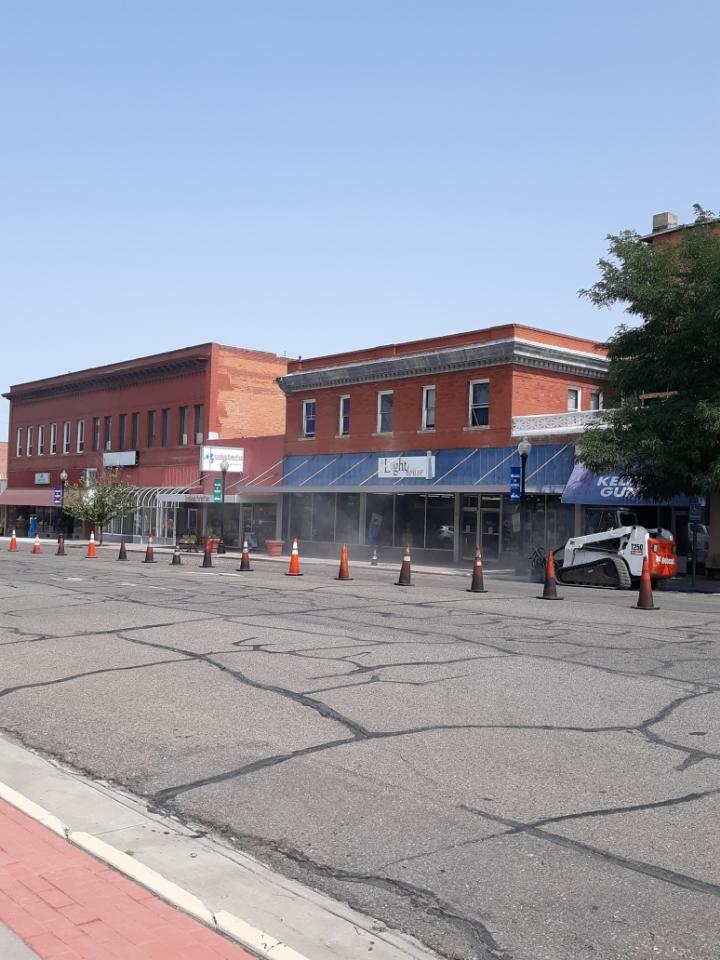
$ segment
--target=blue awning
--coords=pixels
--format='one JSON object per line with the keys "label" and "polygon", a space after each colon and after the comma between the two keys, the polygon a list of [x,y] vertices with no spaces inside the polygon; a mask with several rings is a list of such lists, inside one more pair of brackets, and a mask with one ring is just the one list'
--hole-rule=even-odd
{"label": "blue awning", "polygon": [[662,503],[638,496],[629,481],[617,474],[598,475],[590,471],[582,463],[577,463],[574,467],[562,494],[561,502],[568,504],[580,504],[590,506],[621,507],[669,505],[674,506],[689,506],[690,498],[686,496],[677,496],[670,501]]}

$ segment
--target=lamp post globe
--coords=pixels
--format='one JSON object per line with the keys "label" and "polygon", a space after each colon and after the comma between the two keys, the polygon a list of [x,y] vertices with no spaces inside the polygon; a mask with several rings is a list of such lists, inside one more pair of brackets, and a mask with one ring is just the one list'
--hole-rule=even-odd
{"label": "lamp post globe", "polygon": [[221,500],[220,519],[220,536],[218,544],[218,554],[226,554],[226,549],[224,539],[224,525],[225,503],[225,498],[226,478],[230,466],[228,461],[225,457],[219,464],[222,476]]}

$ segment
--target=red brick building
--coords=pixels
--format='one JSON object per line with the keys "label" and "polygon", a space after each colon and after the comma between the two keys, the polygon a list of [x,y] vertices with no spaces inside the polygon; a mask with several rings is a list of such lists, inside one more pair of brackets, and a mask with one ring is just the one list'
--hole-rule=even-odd
{"label": "red brick building", "polygon": [[[275,380],[287,370],[287,361],[273,354],[209,343],[13,386],[5,395],[10,402],[8,488],[0,497],[7,510],[6,526],[17,528],[19,536],[30,532],[30,516],[35,516],[40,535],[60,531],[59,501],[64,483],[89,482],[104,467],[121,467],[124,478],[140,487],[143,509],[124,523],[123,534],[140,538],[150,535],[171,541],[177,532],[203,533],[207,524],[213,470],[201,461],[204,449],[214,446],[242,447],[245,453],[242,474],[243,489],[279,466],[286,405]],[[236,457],[226,479],[230,498],[239,497]],[[230,508],[229,513],[239,521],[239,510]],[[237,537],[236,523],[229,524]]]}
{"label": "red brick building", "polygon": [[284,527],[286,537],[299,536],[317,553],[340,541],[398,551],[408,541],[430,559],[466,558],[480,545],[488,558],[499,558],[518,549],[521,522],[516,503],[508,496],[511,468],[519,465],[518,440],[526,436],[534,443],[527,464],[527,542],[556,545],[574,528],[574,508],[563,508],[558,499],[573,465],[573,438],[602,406],[608,366],[602,349],[591,341],[520,325],[505,325],[453,335],[289,362],[287,375],[278,380],[287,398]]}

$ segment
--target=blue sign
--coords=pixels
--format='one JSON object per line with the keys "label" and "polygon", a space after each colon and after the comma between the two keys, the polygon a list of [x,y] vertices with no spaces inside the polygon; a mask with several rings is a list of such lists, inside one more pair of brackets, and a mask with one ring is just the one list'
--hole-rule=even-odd
{"label": "blue sign", "polygon": [[521,467],[510,467],[510,502],[519,502],[521,498]]}
{"label": "blue sign", "polygon": [[53,491],[53,506],[62,506],[62,486],[54,486]]}

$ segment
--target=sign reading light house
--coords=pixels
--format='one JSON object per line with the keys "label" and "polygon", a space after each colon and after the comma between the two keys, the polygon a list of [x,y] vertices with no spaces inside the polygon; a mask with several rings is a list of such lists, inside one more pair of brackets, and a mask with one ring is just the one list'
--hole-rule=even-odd
{"label": "sign reading light house", "polygon": [[378,459],[378,469],[377,474],[378,478],[394,479],[407,478],[418,478],[431,479],[435,477],[435,457],[429,453],[427,456],[403,457],[382,457]]}

